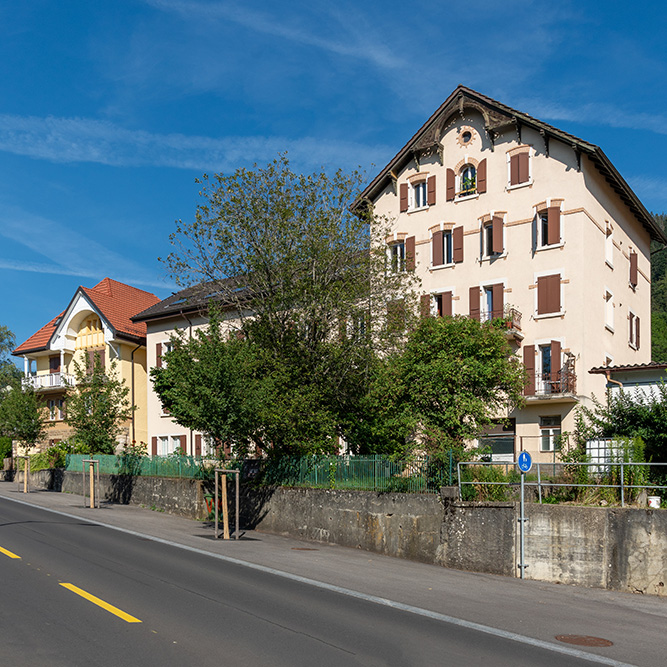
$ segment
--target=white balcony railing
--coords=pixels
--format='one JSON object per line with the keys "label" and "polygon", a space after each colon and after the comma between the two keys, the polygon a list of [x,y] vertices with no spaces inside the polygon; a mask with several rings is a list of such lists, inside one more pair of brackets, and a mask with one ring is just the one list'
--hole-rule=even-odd
{"label": "white balcony railing", "polygon": [[23,387],[31,386],[34,390],[57,388],[65,388],[66,386],[65,382],[74,385],[75,379],[73,375],[62,373],[47,373],[49,374],[35,375],[30,375],[22,379]]}

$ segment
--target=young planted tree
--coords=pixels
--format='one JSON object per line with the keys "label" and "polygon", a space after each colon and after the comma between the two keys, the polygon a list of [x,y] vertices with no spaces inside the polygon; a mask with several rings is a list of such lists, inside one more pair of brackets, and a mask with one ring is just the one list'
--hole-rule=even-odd
{"label": "young planted tree", "polygon": [[128,399],[129,389],[117,375],[116,361],[112,361],[106,371],[99,356],[95,354],[92,366],[87,356],[84,364],[74,363],[74,383],[68,386],[66,398],[66,409],[65,422],[74,429],[74,438],[84,454],[113,454],[117,444],[117,437],[121,430],[123,422],[131,419],[134,408]]}

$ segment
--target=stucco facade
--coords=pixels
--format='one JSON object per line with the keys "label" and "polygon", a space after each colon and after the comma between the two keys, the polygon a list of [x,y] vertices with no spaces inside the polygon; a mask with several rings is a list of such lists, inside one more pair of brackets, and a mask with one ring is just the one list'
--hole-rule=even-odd
{"label": "stucco facade", "polygon": [[379,218],[390,222],[386,238],[388,263],[395,270],[414,270],[421,281],[422,313],[472,316],[483,319],[501,317],[507,320],[507,337],[530,373],[525,407],[506,416],[515,420],[514,452],[525,448],[538,460],[553,460],[554,434],[573,430],[575,407],[605,393],[605,377],[587,373],[594,366],[647,363],[650,359],[650,238],[665,242],[664,236],[600,149],[460,86],[368,187],[363,196]]}

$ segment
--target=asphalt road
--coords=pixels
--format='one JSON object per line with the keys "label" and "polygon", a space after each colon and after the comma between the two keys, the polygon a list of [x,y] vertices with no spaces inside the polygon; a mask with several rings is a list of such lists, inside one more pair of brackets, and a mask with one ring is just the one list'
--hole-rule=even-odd
{"label": "asphalt road", "polygon": [[[0,608],[0,665],[112,666],[125,665],[272,665],[337,665],[588,665],[590,661],[433,618],[337,592],[109,529],[105,527],[0,499],[0,579],[3,593]],[[601,664],[622,664],[609,660]]]}

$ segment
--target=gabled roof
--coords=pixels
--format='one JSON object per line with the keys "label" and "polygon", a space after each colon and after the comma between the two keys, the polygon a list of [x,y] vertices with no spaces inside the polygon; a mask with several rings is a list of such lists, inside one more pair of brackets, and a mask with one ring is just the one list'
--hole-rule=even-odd
{"label": "gabled roof", "polygon": [[148,292],[111,279],[107,277],[92,288],[79,286],[67,309],[54,318],[13,351],[13,355],[20,355],[32,352],[47,350],[62,318],[80,294],[84,295],[114,332],[114,337],[127,338],[140,341],[146,338],[146,326],[142,323],[136,323],[131,320],[132,315],[160,301],[157,296]]}
{"label": "gabled roof", "polygon": [[453,114],[462,113],[464,109],[474,109],[483,116],[486,130],[492,144],[501,133],[511,128],[515,129],[520,139],[522,128],[527,127],[535,130],[543,136],[545,150],[548,156],[550,140],[557,140],[571,147],[579,163],[581,155],[586,155],[639,222],[646,228],[652,239],[662,243],[667,243],[666,235],[601,149],[597,146],[514,109],[460,84],[427,121],[370,183],[354,204],[355,208],[361,206],[364,200],[372,201],[401,170],[419,154],[439,151],[442,131]]}
{"label": "gabled roof", "polygon": [[223,307],[237,305],[235,300],[233,304],[228,298],[231,292],[236,290],[239,297],[244,288],[237,286],[237,281],[228,278],[218,281],[202,283],[183,289],[167,298],[135,315],[131,318],[133,322],[142,323],[149,321],[162,319],[184,314],[205,313],[212,301]]}

